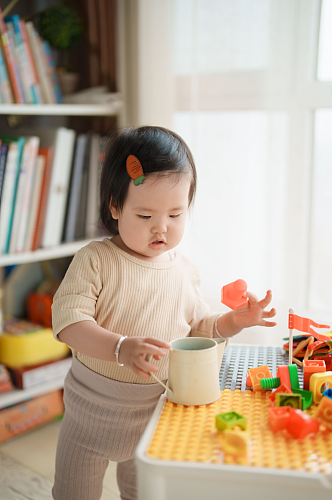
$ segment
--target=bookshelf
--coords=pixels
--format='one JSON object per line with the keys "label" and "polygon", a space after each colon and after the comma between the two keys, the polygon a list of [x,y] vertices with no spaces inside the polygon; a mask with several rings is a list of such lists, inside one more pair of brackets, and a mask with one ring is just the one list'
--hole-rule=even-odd
{"label": "bookshelf", "polygon": [[[0,115],[4,116],[51,116],[68,117],[72,116],[97,117],[118,117],[122,109],[122,102],[118,93],[112,102],[104,104],[56,104],[52,105],[48,104],[39,105],[35,104],[11,104],[13,105],[0,104]],[[34,251],[18,253],[11,253],[0,256],[0,279],[2,268],[8,266],[43,261],[72,256],[82,247],[89,243],[92,239],[83,239],[67,243],[62,243],[56,246],[45,248],[40,248]],[[0,409],[21,403],[35,397],[63,388],[64,380],[64,375],[57,378],[34,386],[28,389],[15,389],[11,391],[0,393]],[[104,238],[92,238],[95,240]]]}

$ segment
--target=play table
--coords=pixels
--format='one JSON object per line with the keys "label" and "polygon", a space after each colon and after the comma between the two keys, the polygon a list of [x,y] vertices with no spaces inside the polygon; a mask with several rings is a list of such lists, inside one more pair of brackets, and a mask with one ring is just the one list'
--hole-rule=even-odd
{"label": "play table", "polygon": [[[268,392],[253,392],[246,388],[247,369],[267,364],[275,376],[279,364],[288,364],[288,355],[280,347],[229,344],[225,351],[220,372],[220,383],[221,395],[219,400],[209,405],[193,407],[173,404],[163,394],[137,448],[136,459],[138,470],[138,500],[213,500],[217,499],[276,500],[296,499],[307,500],[332,500],[332,432],[321,432],[300,441],[282,433],[273,434],[267,423]],[[220,444],[221,434],[215,430],[215,414],[234,411],[247,417],[249,441],[248,454],[242,457],[223,454]],[[302,369],[298,368],[300,387],[302,387]],[[307,412],[313,414],[315,406]]]}

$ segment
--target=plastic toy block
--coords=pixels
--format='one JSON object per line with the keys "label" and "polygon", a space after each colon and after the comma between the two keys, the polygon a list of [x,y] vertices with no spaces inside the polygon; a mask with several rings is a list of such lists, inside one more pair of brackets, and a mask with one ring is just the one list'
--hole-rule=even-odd
{"label": "plastic toy block", "polygon": [[327,389],[327,390],[323,392],[323,396],[327,397],[331,399],[332,399],[332,389],[331,388]]}
{"label": "plastic toy block", "polygon": [[271,428],[273,432],[277,432],[283,430],[287,428],[288,421],[293,410],[288,406],[286,407],[276,407],[268,408],[268,421]]}
{"label": "plastic toy block", "polygon": [[294,389],[300,389],[299,382],[297,367],[297,365],[295,364],[290,364],[292,365],[288,365],[289,374],[290,378],[291,388]]}
{"label": "plastic toy block", "polygon": [[236,281],[228,284],[224,286],[221,290],[221,302],[233,310],[245,305],[247,302],[247,298],[242,295],[247,291],[247,284],[244,280],[240,279]]}
{"label": "plastic toy block", "polygon": [[302,410],[305,410],[311,406],[313,402],[313,396],[312,392],[294,388],[292,390],[294,394],[300,394],[302,398]]}
{"label": "plastic toy block", "polygon": [[310,384],[310,378],[313,373],[325,372],[326,370],[326,365],[324,360],[303,360],[303,389],[305,390],[309,390]]}
{"label": "plastic toy block", "polygon": [[322,398],[322,394],[326,388],[325,387],[323,389],[323,387],[326,383],[330,386],[327,388],[332,388],[332,371],[327,371],[325,372],[318,373],[314,373],[311,375],[310,382],[310,390],[313,394],[313,398],[314,402],[318,404]]}
{"label": "plastic toy block", "polygon": [[237,455],[246,456],[247,454],[249,436],[248,433],[244,431],[234,430],[225,430],[223,434],[222,449],[223,453],[228,453],[234,456],[239,456]]}
{"label": "plastic toy block", "polygon": [[242,429],[246,430],[247,424],[247,419],[234,411],[229,412],[216,415],[215,419],[215,423],[218,430],[223,431],[227,429],[231,429],[236,426],[240,426]]}
{"label": "plastic toy block", "polygon": [[247,387],[251,387],[253,386],[249,372],[247,372],[246,377],[246,383]]}
{"label": "plastic toy block", "polygon": [[277,378],[270,377],[272,378],[265,378],[260,380],[260,386],[262,390],[269,390],[274,388],[278,388],[280,385],[280,379],[276,377]]}
{"label": "plastic toy block", "polygon": [[316,414],[315,417],[318,421],[332,430],[332,401],[329,397],[323,396],[321,400]]}
{"label": "plastic toy block", "polygon": [[261,379],[270,378],[272,378],[272,374],[270,372],[268,365],[258,367],[252,368],[251,367],[248,371],[252,382],[253,390],[254,391],[261,391],[262,389],[260,383]]}
{"label": "plastic toy block", "polygon": [[291,413],[289,419],[287,423],[287,430],[293,438],[297,439],[301,439],[305,438],[309,434],[317,433],[320,426],[318,422],[305,413],[299,409],[294,409]]}
{"label": "plastic toy block", "polygon": [[288,367],[287,365],[279,365],[277,369],[277,374],[276,376],[280,379],[280,383],[283,384],[285,384],[291,391],[291,385]]}
{"label": "plastic toy block", "polygon": [[288,406],[295,409],[302,409],[302,396],[299,394],[277,393],[275,397],[275,402],[276,406]]}
{"label": "plastic toy block", "polygon": [[275,402],[275,398],[277,393],[290,394],[292,394],[292,392],[285,384],[281,384],[276,390],[272,392],[272,394],[267,398],[274,404]]}

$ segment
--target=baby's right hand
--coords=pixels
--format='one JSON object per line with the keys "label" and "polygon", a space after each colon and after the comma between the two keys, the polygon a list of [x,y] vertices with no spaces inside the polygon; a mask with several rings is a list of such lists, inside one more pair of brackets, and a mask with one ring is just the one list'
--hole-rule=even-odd
{"label": "baby's right hand", "polygon": [[162,349],[168,349],[171,347],[169,343],[155,338],[147,337],[127,337],[121,344],[119,355],[119,363],[121,363],[128,368],[130,368],[136,374],[143,378],[147,378],[151,377],[150,372],[155,372],[159,371],[157,366],[147,361],[147,355],[150,354],[158,361],[160,356],[165,356],[165,351]]}

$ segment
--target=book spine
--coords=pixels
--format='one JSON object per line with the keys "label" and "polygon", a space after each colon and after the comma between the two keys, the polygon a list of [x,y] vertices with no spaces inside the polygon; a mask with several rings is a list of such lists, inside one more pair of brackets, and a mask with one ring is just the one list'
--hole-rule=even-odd
{"label": "book spine", "polygon": [[44,156],[45,160],[45,169],[43,178],[42,183],[41,192],[41,196],[38,209],[37,217],[36,226],[32,241],[32,249],[33,251],[41,247],[44,229],[48,197],[49,193],[52,170],[53,160],[53,148],[49,147],[39,149],[39,154]]}
{"label": "book spine", "polygon": [[40,86],[41,95],[42,103],[46,104],[50,104],[51,102],[48,95],[48,91],[46,78],[44,72],[44,66],[37,39],[38,35],[35,31],[34,24],[30,21],[26,23],[26,29],[33,56],[33,60],[34,60]]}
{"label": "book spine", "polygon": [[24,99],[19,83],[17,73],[17,68],[13,50],[10,41],[1,9],[0,7],[0,21],[1,41],[5,59],[7,66],[8,71],[16,103],[24,103]]}
{"label": "book spine", "polygon": [[18,165],[19,154],[18,145],[16,142],[11,142],[9,146],[6,163],[2,199],[1,197],[0,216],[0,253],[4,254],[8,253],[8,247],[11,229],[12,217],[14,202],[16,194],[17,183],[19,166]]}
{"label": "book spine", "polygon": [[22,203],[22,207],[20,217],[16,246],[16,252],[24,252],[25,240],[27,232],[28,223],[31,200],[33,182],[35,171],[37,155],[38,155],[39,144],[40,140],[39,137],[33,137],[29,140],[30,144],[30,151],[26,177],[24,193]]}
{"label": "book spine", "polygon": [[25,49],[26,56],[28,61],[29,70],[31,74],[32,85],[31,87],[33,95],[34,102],[38,104],[43,104],[41,93],[40,84],[34,59],[32,50],[28,36],[25,22],[22,19],[20,22],[20,26],[22,38]]}
{"label": "book spine", "polygon": [[8,144],[3,144],[1,145],[0,162],[0,208],[1,206],[1,202],[2,192],[5,174],[6,161],[8,150]]}
{"label": "book spine", "polygon": [[19,22],[20,20],[18,14],[4,19],[8,21],[6,23],[11,34],[11,36],[14,42],[14,48],[23,91],[26,103],[33,103],[33,99],[31,89],[31,79],[27,64],[28,63],[27,58],[25,54],[23,42],[21,34],[20,26]]}
{"label": "book spine", "polygon": [[7,104],[12,104],[14,101],[13,95],[6,67],[5,61],[2,50],[1,45],[0,46],[0,72],[1,88],[1,92],[3,96],[3,102]]}
{"label": "book spine", "polygon": [[35,232],[37,222],[38,210],[40,205],[40,201],[42,190],[42,183],[44,175],[45,165],[45,157],[41,155],[38,155],[36,165],[31,201],[27,231],[24,248],[24,251],[32,251],[33,236]]}
{"label": "book spine", "polygon": [[48,71],[52,85],[55,98],[57,103],[63,103],[63,99],[57,75],[57,73],[53,57],[50,45],[47,41],[43,41],[42,46]]}
{"label": "book spine", "polygon": [[55,104],[56,100],[50,76],[48,70],[41,39],[37,31],[34,28],[34,36],[40,64],[43,77],[44,84],[44,88],[47,96],[47,102],[51,104]]}

